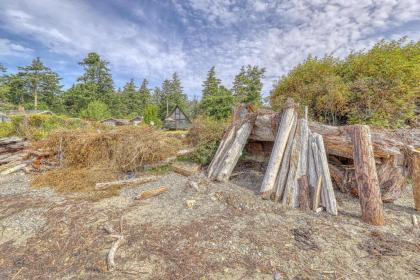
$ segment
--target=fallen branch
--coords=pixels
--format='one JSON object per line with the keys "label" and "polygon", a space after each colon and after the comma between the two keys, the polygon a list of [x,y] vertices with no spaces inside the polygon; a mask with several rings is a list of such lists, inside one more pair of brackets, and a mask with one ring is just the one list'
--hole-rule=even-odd
{"label": "fallen branch", "polygon": [[117,238],[117,239],[113,244],[108,254],[107,261],[108,270],[111,271],[113,271],[116,265],[114,260],[116,252],[121,244],[125,241],[124,236],[122,235],[109,235],[112,237]]}
{"label": "fallen branch", "polygon": [[95,190],[102,190],[115,186],[119,185],[138,184],[142,184],[154,181],[158,180],[157,179],[157,177],[152,175],[150,176],[145,176],[137,178],[128,179],[109,182],[97,183],[95,186]]}
{"label": "fallen branch", "polygon": [[144,191],[139,194],[135,199],[138,200],[144,200],[149,198],[152,197],[159,195],[168,191],[169,189],[166,187],[160,187],[160,188]]}

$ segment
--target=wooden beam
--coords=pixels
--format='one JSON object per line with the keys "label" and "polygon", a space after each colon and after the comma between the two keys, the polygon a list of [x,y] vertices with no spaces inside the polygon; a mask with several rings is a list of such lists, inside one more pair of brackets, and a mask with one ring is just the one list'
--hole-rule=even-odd
{"label": "wooden beam", "polygon": [[352,138],[353,142],[353,155],[355,167],[355,173],[358,186],[358,190],[361,207],[363,221],[373,225],[384,225],[384,214],[379,185],[379,181],[377,175],[369,127],[365,125],[355,125],[353,128]]}
{"label": "wooden beam", "polygon": [[306,210],[306,211],[311,209],[310,204],[310,199],[309,186],[308,177],[306,174],[298,179],[299,191],[299,207],[304,210]]}

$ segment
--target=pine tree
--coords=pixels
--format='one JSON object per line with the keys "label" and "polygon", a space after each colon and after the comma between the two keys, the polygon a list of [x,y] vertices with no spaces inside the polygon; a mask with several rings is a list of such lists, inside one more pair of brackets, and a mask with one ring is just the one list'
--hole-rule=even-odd
{"label": "pine tree", "polygon": [[123,102],[125,105],[126,112],[122,114],[126,116],[130,114],[130,115],[134,115],[139,114],[140,110],[140,104],[138,95],[134,80],[135,79],[131,79],[130,81],[125,84],[121,93],[122,98]]}
{"label": "pine tree", "polygon": [[143,79],[143,81],[140,87],[138,92],[139,98],[139,114],[143,115],[145,111],[146,106],[150,104],[151,102],[151,96],[150,91],[148,87],[148,83],[147,79]]}
{"label": "pine tree", "polygon": [[208,116],[218,119],[224,119],[230,116],[232,109],[233,101],[233,97],[231,91],[230,91],[220,84],[220,80],[216,78],[215,66],[208,71],[207,79],[203,83],[203,95],[201,105],[200,103],[201,112]]}
{"label": "pine tree", "polygon": [[183,93],[183,89],[180,81],[178,77],[177,73],[174,73],[171,80],[165,80],[163,81],[161,90],[157,93],[159,94],[158,99],[158,112],[159,116],[162,120],[167,117],[167,114],[171,112],[178,105],[182,110],[186,111],[188,105],[188,101],[187,96]]}
{"label": "pine tree", "polygon": [[259,107],[262,103],[261,93],[262,87],[262,81],[261,81],[264,77],[265,69],[254,66],[248,65],[245,69],[244,65],[241,69],[239,74],[235,76],[233,87],[232,91],[235,99],[235,103],[244,103],[253,104]]}
{"label": "pine tree", "polygon": [[23,67],[18,67],[19,72],[17,74],[15,78],[20,80],[18,83],[22,90],[22,97],[21,101],[25,102],[25,96],[30,96],[33,100],[33,105],[35,109],[39,109],[38,108],[39,103],[43,103],[50,107],[57,103],[57,98],[61,91],[61,87],[59,83],[60,79],[57,73],[54,72],[43,64],[39,57],[38,57],[32,61],[31,65]]}

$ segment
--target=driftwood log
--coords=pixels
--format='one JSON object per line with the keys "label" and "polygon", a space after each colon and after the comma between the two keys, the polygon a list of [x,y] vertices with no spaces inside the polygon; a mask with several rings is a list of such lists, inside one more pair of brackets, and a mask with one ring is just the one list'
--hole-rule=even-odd
{"label": "driftwood log", "polygon": [[284,111],[283,116],[280,121],[279,127],[272,151],[261,187],[260,191],[263,196],[270,196],[275,184],[277,176],[279,172],[281,163],[285,152],[290,133],[296,121],[297,115],[294,107],[289,107]]}
{"label": "driftwood log", "polygon": [[358,186],[360,203],[362,212],[362,218],[364,221],[373,225],[384,225],[384,215],[378,177],[377,175],[370,134],[369,127],[364,125],[355,125],[353,129],[353,149],[356,178]]}
{"label": "driftwood log", "polygon": [[420,152],[416,151],[413,155],[412,162],[413,160],[412,168],[413,186],[413,193],[415,205],[415,209],[420,212]]}

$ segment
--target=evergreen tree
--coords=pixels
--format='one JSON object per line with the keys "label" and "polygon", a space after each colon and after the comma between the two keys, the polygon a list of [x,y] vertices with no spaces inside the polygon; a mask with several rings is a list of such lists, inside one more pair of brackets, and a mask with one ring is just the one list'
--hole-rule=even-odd
{"label": "evergreen tree", "polygon": [[261,81],[264,77],[265,69],[254,66],[249,65],[246,67],[241,67],[240,73],[237,75],[235,77],[232,90],[235,99],[235,103],[249,103],[258,106],[262,104],[261,94],[262,86],[262,81]]}
{"label": "evergreen tree", "polygon": [[220,84],[220,80],[216,78],[215,67],[212,67],[209,71],[206,79],[203,83],[203,94],[202,101],[200,106],[203,113],[208,116],[218,119],[224,119],[230,116],[232,110],[233,102],[233,97],[231,91],[230,91]]}
{"label": "evergreen tree", "polygon": [[44,103],[49,108],[59,105],[60,101],[57,100],[61,92],[61,87],[59,83],[60,79],[57,73],[54,72],[43,64],[39,57],[38,57],[32,61],[31,65],[23,67],[18,67],[19,71],[15,77],[14,83],[20,90],[21,97],[20,101],[23,103],[29,100],[25,98],[30,97],[33,101],[33,108],[38,109],[39,103]]}
{"label": "evergreen tree", "polygon": [[139,114],[143,115],[145,110],[146,106],[151,103],[151,96],[150,91],[148,87],[148,81],[145,79],[143,79],[143,81],[140,87],[138,92],[139,98]]}
{"label": "evergreen tree", "polygon": [[157,93],[158,105],[158,113],[159,117],[163,120],[167,115],[169,113],[178,105],[182,110],[186,111],[188,105],[188,101],[187,96],[183,93],[183,89],[180,81],[177,74],[174,73],[171,80],[165,80],[163,81],[161,90]]}
{"label": "evergreen tree", "polygon": [[134,79],[131,79],[130,81],[125,84],[121,93],[121,95],[123,102],[125,106],[125,110],[120,113],[125,116],[130,115],[128,114],[135,115],[140,114],[141,110],[140,105],[140,99],[137,93],[137,90],[135,84]]}

